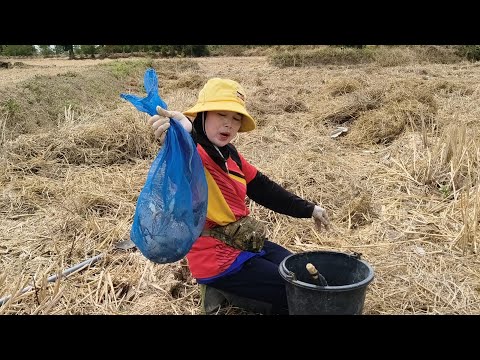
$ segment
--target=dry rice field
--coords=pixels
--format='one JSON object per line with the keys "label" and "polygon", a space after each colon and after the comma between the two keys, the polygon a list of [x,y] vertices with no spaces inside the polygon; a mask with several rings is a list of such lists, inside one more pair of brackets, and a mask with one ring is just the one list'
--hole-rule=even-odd
{"label": "dry rice field", "polygon": [[[106,60],[20,59],[21,65],[0,70],[0,309],[0,314],[159,314],[200,315],[200,292],[184,261],[163,265],[150,262],[137,251],[114,249],[115,243],[128,239],[136,201],[149,167],[160,148],[146,124],[146,116],[118,97],[123,91],[143,95],[143,72],[152,65],[159,75],[160,93],[171,109],[184,110],[195,103],[197,93],[209,77],[227,77],[241,82],[247,93],[247,106],[259,125],[253,132],[240,134],[234,141],[239,151],[265,174],[294,193],[321,204],[328,210],[333,227],[327,232],[317,232],[311,219],[297,219],[275,213],[249,201],[252,215],[269,223],[269,238],[295,252],[321,250],[357,253],[375,269],[375,279],[368,285],[363,314],[480,314],[480,269],[478,224],[480,209],[479,165],[480,69],[477,63],[463,62],[452,64],[417,63],[400,66],[382,66],[378,64],[275,67],[264,56],[154,60],[136,59]],[[98,255],[99,260],[64,277],[60,273]],[[227,306],[219,314],[245,314],[242,310]],[[337,138],[329,136],[339,125],[349,130]]]}

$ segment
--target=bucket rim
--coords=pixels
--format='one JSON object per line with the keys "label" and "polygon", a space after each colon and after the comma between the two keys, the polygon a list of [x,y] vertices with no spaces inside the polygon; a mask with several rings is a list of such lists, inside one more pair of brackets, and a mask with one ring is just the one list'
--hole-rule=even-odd
{"label": "bucket rim", "polygon": [[[373,268],[370,264],[359,257],[359,256],[350,254],[343,252],[327,250],[323,250],[319,251],[308,251],[297,253],[291,254],[283,259],[279,266],[279,272],[282,278],[287,282],[300,287],[313,290],[320,291],[327,291],[331,290],[340,291],[348,291],[353,289],[365,287],[373,280],[374,276],[374,272]],[[322,286],[308,283],[298,280],[292,278],[294,273],[287,269],[285,265],[286,261],[291,258],[300,255],[317,254],[322,253],[335,254],[352,258],[360,262],[366,266],[369,272],[367,277],[363,280],[354,284],[343,285],[337,286]]]}

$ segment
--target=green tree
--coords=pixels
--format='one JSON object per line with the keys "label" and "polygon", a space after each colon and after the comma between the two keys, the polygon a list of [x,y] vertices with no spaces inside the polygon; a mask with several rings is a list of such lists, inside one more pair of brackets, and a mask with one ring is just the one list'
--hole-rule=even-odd
{"label": "green tree", "polygon": [[56,55],[60,55],[64,53],[65,52],[64,45],[53,45],[53,50],[55,54]]}
{"label": "green tree", "polygon": [[42,55],[44,57],[48,57],[54,54],[54,52],[50,45],[39,45],[40,55]]}
{"label": "green tree", "polygon": [[459,46],[456,50],[457,55],[467,58],[470,62],[475,62],[480,60],[480,45],[461,45],[463,46]]}
{"label": "green tree", "polygon": [[5,45],[3,49],[3,50],[2,54],[6,56],[31,56],[36,54],[36,49],[34,45]]}
{"label": "green tree", "polygon": [[74,59],[75,57],[74,49],[74,45],[63,45],[64,49],[64,51],[68,51],[69,53],[69,59]]}
{"label": "green tree", "polygon": [[207,46],[205,45],[184,45],[182,51],[185,56],[196,57],[208,56],[209,55],[209,51]]}
{"label": "green tree", "polygon": [[80,45],[79,48],[79,52],[84,55],[89,56],[92,58],[95,58],[95,54],[97,53],[97,46],[95,45]]}

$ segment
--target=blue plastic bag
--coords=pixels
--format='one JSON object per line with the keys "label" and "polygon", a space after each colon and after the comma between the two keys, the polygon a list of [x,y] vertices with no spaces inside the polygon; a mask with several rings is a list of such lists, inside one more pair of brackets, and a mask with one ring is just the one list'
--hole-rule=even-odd
{"label": "blue plastic bag", "polygon": [[159,106],[166,110],[167,110],[167,104],[163,101],[159,95],[158,90],[158,79],[155,71],[152,67],[146,70],[144,77],[144,86],[147,93],[147,96],[144,98],[129,94],[121,94],[120,96],[124,99],[130,102],[139,110],[147,113],[152,116],[157,114],[156,110],[156,106]]}
{"label": "blue plastic bag", "polygon": [[[153,262],[162,264],[175,262],[183,258],[191,248],[194,242],[200,235],[206,219],[208,189],[202,162],[191,136],[178,121],[170,118],[170,126],[163,145],[156,157],[149,170],[146,181],[137,201],[133,222],[130,234],[131,239],[144,256]],[[167,110],[167,106],[158,93],[158,82],[155,70],[150,68],[146,72],[144,78],[144,85],[148,95],[144,98],[129,94],[121,94],[122,98],[130,102],[139,110],[153,116],[157,114],[156,109],[157,104]]]}

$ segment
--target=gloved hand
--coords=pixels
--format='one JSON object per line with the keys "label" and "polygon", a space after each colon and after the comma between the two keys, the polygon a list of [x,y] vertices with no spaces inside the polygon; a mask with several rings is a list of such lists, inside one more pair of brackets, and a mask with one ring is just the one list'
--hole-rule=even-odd
{"label": "gloved hand", "polygon": [[317,205],[315,205],[312,215],[314,219],[316,226],[319,231],[321,231],[323,225],[327,231],[329,229],[330,223],[327,213],[325,209]]}
{"label": "gloved hand", "polygon": [[169,122],[171,118],[180,122],[180,123],[189,134],[192,130],[192,124],[190,120],[182,113],[177,111],[169,111],[157,106],[156,110],[159,115],[155,115],[149,118],[148,124],[151,125],[155,135],[155,138],[160,139],[162,145],[165,139],[166,132],[170,126]]}

